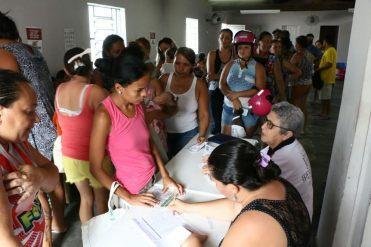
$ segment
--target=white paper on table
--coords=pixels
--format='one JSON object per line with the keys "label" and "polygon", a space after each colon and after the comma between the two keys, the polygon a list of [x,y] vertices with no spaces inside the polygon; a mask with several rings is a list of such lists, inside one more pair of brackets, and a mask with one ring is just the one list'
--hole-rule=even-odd
{"label": "white paper on table", "polygon": [[183,227],[184,222],[180,216],[174,214],[169,210],[165,208],[150,208],[152,209],[136,207],[129,210],[130,216],[137,227],[132,229],[134,231],[139,231],[145,235],[145,239],[155,246],[163,247],[180,246],[191,233]]}

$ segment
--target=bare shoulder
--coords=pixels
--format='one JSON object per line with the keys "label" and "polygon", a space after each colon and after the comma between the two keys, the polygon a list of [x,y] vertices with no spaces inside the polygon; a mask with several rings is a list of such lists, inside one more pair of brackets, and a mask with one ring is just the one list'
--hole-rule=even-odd
{"label": "bare shoulder", "polygon": [[106,126],[110,126],[111,124],[111,119],[110,115],[105,106],[101,103],[100,102],[96,109],[94,115],[94,123],[98,123],[100,125]]}
{"label": "bare shoulder", "polygon": [[[272,217],[265,213],[258,211],[249,211],[240,215],[237,220],[233,223],[224,239],[222,246],[287,246],[287,239],[284,231],[280,224]],[[267,238],[267,234],[269,231],[269,238]]]}

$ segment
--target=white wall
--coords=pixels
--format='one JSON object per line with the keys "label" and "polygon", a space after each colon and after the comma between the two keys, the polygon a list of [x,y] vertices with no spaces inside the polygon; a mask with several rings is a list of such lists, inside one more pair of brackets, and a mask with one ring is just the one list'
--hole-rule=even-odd
{"label": "white wall", "polygon": [[206,0],[166,0],[164,6],[164,33],[166,33],[172,38],[176,41],[178,47],[181,46],[185,46],[185,21],[186,17],[197,18],[199,22],[199,52],[207,53],[211,49],[217,48],[217,40],[218,32],[220,29],[220,25],[213,25],[206,21],[207,17],[210,17],[212,12],[211,7]]}
{"label": "white wall", "polygon": [[[211,14],[211,8],[206,0],[130,0],[91,0],[90,2],[125,8],[126,16],[127,41],[131,41],[141,36],[148,38],[150,32],[156,32],[156,44],[152,46],[151,58],[155,60],[157,41],[163,37],[168,36],[174,39],[179,46],[185,46],[185,17],[199,18],[199,52],[206,52],[217,45],[217,32],[219,27],[210,24],[205,21],[207,16]],[[36,0],[32,1],[26,0],[18,0],[14,1],[4,0],[0,0],[0,11],[11,11],[9,15],[14,18],[23,39],[26,40],[25,27],[33,26],[42,28],[43,36],[43,53],[53,74],[64,66],[62,62],[64,51],[64,28],[73,28],[75,31],[77,46],[85,47],[89,47],[89,30],[87,1],[79,0]]]}
{"label": "white wall", "polygon": [[[266,14],[242,15],[234,12],[230,14],[226,13],[227,21],[230,24],[244,24],[254,30],[268,31],[271,32],[276,28],[280,28],[284,25],[299,25],[299,35],[313,33],[316,41],[319,37],[320,29],[321,25],[339,25],[338,44],[338,62],[346,62],[348,51],[351,27],[353,15],[346,11],[299,11],[297,12],[283,12],[276,14]],[[311,15],[315,15],[319,17],[319,23],[316,25],[308,25],[306,22],[306,18]],[[295,36],[290,38],[294,43]]]}
{"label": "white wall", "polygon": [[[11,11],[9,14],[15,21],[23,39],[26,40],[25,27],[33,26],[42,28],[43,36],[43,53],[47,61],[51,71],[55,72],[63,67],[64,41],[64,28],[74,28],[76,37],[76,46],[89,47],[89,29],[87,1],[79,0],[34,0],[36,1],[22,0],[11,1],[5,0],[0,0],[0,11]],[[91,2],[125,8],[126,13],[127,31],[127,39],[132,40],[140,36],[144,36],[149,38],[149,32],[156,32],[157,37],[162,37],[162,0],[142,0],[138,1],[122,0],[92,0]],[[156,52],[153,47],[153,54]]]}
{"label": "white wall", "polygon": [[371,0],[356,0],[353,24],[351,31],[347,72],[344,85],[341,105],[335,139],[333,146],[322,209],[317,238],[319,247],[326,247],[330,246],[345,247],[360,246],[369,205],[371,186],[369,175],[371,171],[371,130],[370,126],[371,106],[371,101],[369,96],[371,92],[371,53],[370,49],[371,39],[371,27],[369,19],[371,12]]}

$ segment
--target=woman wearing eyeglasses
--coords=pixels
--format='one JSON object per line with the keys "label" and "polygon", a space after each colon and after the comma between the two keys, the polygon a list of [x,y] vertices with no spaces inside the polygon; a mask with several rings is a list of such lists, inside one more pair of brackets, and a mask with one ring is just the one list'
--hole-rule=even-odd
{"label": "woman wearing eyeglasses", "polygon": [[313,209],[313,192],[311,168],[308,157],[303,147],[297,139],[303,127],[304,121],[304,116],[301,110],[297,107],[286,102],[280,102],[272,106],[271,112],[267,115],[261,128],[261,141],[268,145],[262,152],[270,156],[273,161],[282,169],[281,177],[292,183],[299,192],[308,210],[310,217],[312,217]]}
{"label": "woman wearing eyeglasses", "polygon": [[[225,143],[217,147],[213,151],[208,159],[208,168],[210,176],[217,188],[226,198],[200,203],[187,203],[177,199],[169,208],[179,213],[196,213],[208,217],[231,221],[230,227],[219,246],[252,246],[256,247],[263,246],[306,246],[310,237],[310,221],[308,212],[297,190],[286,180],[279,178],[281,172],[279,167],[260,153],[254,146],[243,140],[238,140]],[[202,246],[201,240],[192,235],[182,246]]]}

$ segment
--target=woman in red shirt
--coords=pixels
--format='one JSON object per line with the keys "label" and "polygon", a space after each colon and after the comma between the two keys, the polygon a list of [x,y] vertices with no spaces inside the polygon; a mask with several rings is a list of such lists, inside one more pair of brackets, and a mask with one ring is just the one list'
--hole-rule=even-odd
{"label": "woman in red shirt", "polygon": [[27,142],[29,134],[35,123],[38,119],[35,110],[37,104],[35,92],[28,83],[25,78],[18,74],[7,70],[0,70],[0,237],[0,246],[42,246],[45,223],[41,205],[37,195],[39,191],[49,192],[53,190],[57,182],[58,176],[57,168],[47,159],[43,156]]}

